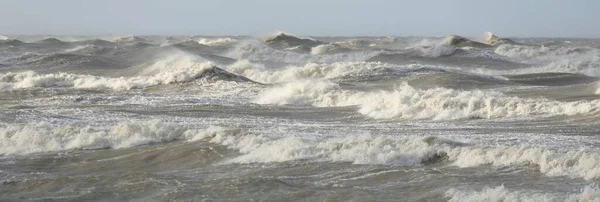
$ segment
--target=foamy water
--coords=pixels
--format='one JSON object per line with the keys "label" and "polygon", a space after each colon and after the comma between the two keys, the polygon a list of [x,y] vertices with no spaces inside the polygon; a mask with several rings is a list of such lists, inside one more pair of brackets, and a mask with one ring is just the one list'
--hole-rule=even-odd
{"label": "foamy water", "polygon": [[38,200],[169,201],[211,200],[224,201],[510,201],[599,201],[597,182],[600,177],[599,123],[598,41],[591,39],[508,39],[489,34],[483,39],[471,39],[459,36],[436,37],[302,37],[282,33],[267,37],[232,37],[144,36],[104,37],[53,37],[11,36],[0,41],[0,201]]}

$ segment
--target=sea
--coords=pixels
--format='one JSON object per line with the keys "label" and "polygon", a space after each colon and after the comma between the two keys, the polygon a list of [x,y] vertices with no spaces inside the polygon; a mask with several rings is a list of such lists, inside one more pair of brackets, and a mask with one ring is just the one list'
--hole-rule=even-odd
{"label": "sea", "polygon": [[600,39],[578,38],[504,38],[488,33],[481,37],[446,36],[432,37],[309,37],[280,32],[264,36],[0,36],[0,201],[457,201],[530,201],[600,201]]}

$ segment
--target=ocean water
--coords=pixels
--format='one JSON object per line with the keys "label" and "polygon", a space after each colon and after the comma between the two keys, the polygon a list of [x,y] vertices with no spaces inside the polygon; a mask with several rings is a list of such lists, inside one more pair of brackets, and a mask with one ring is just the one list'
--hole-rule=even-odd
{"label": "ocean water", "polygon": [[501,38],[490,34],[482,39],[469,39],[458,36],[434,37],[301,37],[281,33],[266,37],[230,36],[0,36],[0,201],[581,201],[600,201],[600,51],[600,39],[538,38]]}

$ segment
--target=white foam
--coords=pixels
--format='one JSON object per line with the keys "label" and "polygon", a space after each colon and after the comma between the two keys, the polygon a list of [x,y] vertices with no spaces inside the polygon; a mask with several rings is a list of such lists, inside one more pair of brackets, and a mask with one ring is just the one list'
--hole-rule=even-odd
{"label": "white foam", "polygon": [[6,36],[0,35],[0,40],[9,40],[10,38]]}
{"label": "white foam", "polygon": [[346,134],[342,136],[322,136],[318,137],[287,134],[283,137],[266,134],[256,134],[222,133],[211,136],[201,136],[194,139],[220,144],[239,151],[242,155],[233,159],[228,160],[229,163],[257,163],[280,162],[301,160],[333,162],[350,162],[356,164],[420,165],[429,162],[442,161],[461,168],[484,166],[520,166],[533,167],[543,174],[549,176],[565,176],[593,180],[600,178],[600,156],[598,152],[587,149],[573,150],[540,146],[477,146],[433,137],[407,136],[395,136],[362,134]]}
{"label": "white foam", "polygon": [[[246,60],[241,60],[227,67],[227,70],[233,73],[238,74],[259,82],[266,83],[274,83],[285,82],[309,79],[329,79],[348,75],[353,74],[351,75],[366,73],[375,69],[384,68],[394,68],[399,69],[402,67],[397,67],[392,65],[378,62],[338,62],[329,64],[315,63],[308,63],[301,66],[297,66],[291,65],[281,69],[271,70],[252,63]],[[405,69],[414,69],[417,67],[409,66],[402,68]]]}
{"label": "white foam", "polygon": [[521,202],[557,202],[561,201],[576,202],[596,202],[600,201],[600,190],[597,186],[592,184],[587,186],[582,189],[581,193],[564,195],[553,193],[540,193],[521,191],[513,191],[508,189],[503,186],[499,186],[494,188],[485,188],[480,191],[462,191],[454,188],[447,191],[445,195],[449,200],[451,202]]}
{"label": "white foam", "polygon": [[64,73],[40,74],[30,71],[15,73],[8,73],[0,74],[0,88],[4,90],[18,89],[40,87],[69,87],[81,89],[101,89],[124,90],[142,88],[157,85],[191,81],[195,79],[206,71],[214,66],[211,62],[208,62],[200,57],[180,54],[174,54],[151,64],[141,72],[141,76],[131,77],[121,77],[117,78]]}
{"label": "white foam", "polygon": [[129,36],[124,36],[119,38],[115,38],[113,41],[113,42],[118,43],[123,43],[140,42],[144,42],[147,40],[143,38],[133,35],[127,35]]}
{"label": "white foam", "polygon": [[46,123],[28,124],[11,124],[0,127],[0,154],[26,154],[40,152],[56,151],[72,149],[124,148],[129,147],[152,143],[165,142],[181,139],[187,139],[194,142],[196,136],[207,136],[227,131],[225,128],[211,127],[204,129],[189,129],[181,125],[155,120],[150,121],[126,122],[111,126],[66,126],[56,127]]}
{"label": "white foam", "polygon": [[393,118],[408,119],[422,119],[445,120],[477,118],[483,118],[487,119],[500,118],[542,116],[573,115],[598,112],[600,100],[586,101],[562,102],[543,99],[532,99],[507,96],[501,93],[492,91],[465,91],[441,88],[422,90],[414,88],[405,83],[399,86],[394,91],[383,91],[367,92],[341,89],[339,85],[331,82],[310,80],[292,82],[269,89],[258,96],[254,101],[259,104],[296,105],[304,105],[320,107],[337,107],[358,105],[360,113],[375,119],[389,119]]}
{"label": "white foam", "polygon": [[237,40],[230,38],[201,38],[196,41],[200,44],[210,46],[220,46],[229,45],[237,42]]}
{"label": "white foam", "polygon": [[520,165],[534,165],[542,173],[548,176],[567,176],[581,178],[588,180],[596,179],[600,177],[600,159],[597,152],[586,149],[575,150],[557,149],[552,149],[541,147],[528,147],[515,146],[511,147],[463,147],[451,148],[446,151],[453,165],[460,167],[473,167],[485,165],[499,166]]}
{"label": "white foam", "polygon": [[416,43],[412,44],[407,47],[406,50],[415,50],[419,51],[419,56],[428,57],[436,57],[447,56],[453,54],[457,49],[457,48],[448,44],[447,39],[446,39],[439,41],[433,41],[428,39],[424,39]]}
{"label": "white foam", "polygon": [[311,49],[311,54],[313,55],[324,54],[329,53],[335,51],[339,49],[340,48],[332,44],[323,44],[316,46],[312,48]]}
{"label": "white foam", "polygon": [[504,44],[497,47],[494,51],[497,54],[514,58],[524,58],[522,59],[532,58],[544,60],[554,60],[562,58],[574,58],[584,56],[590,56],[597,55],[598,50],[594,48],[586,47],[565,47],[539,46],[511,45],[513,44]]}
{"label": "white foam", "polygon": [[299,63],[316,62],[326,63],[343,62],[364,61],[381,53],[383,51],[356,51],[343,53],[329,54],[316,54],[318,55],[298,53],[291,51],[279,50],[271,48],[263,44],[259,41],[251,40],[240,42],[230,53],[225,55],[225,56],[241,60],[262,61],[292,63],[297,64]]}
{"label": "white foam", "polygon": [[536,67],[501,72],[505,74],[516,74],[543,73],[554,72],[583,74],[591,76],[600,76],[600,57],[598,49],[587,47],[559,47],[537,46],[528,46],[504,44],[495,49],[495,53],[513,58],[520,59],[520,62],[533,63],[539,64],[535,66]]}
{"label": "white foam", "polygon": [[595,61],[577,60],[566,59],[562,60],[557,60],[545,65],[536,66],[536,67],[506,71],[501,73],[508,74],[521,74],[544,73],[548,73],[552,72],[561,73],[566,73],[581,74],[591,76],[600,76],[600,59]]}
{"label": "white foam", "polygon": [[240,152],[240,156],[225,161],[224,163],[261,163],[305,160],[319,162],[348,162],[356,164],[386,164],[416,166],[426,163],[443,161],[445,163],[462,168],[484,166],[525,166],[533,168],[548,176],[564,176],[594,180],[600,178],[600,157],[597,151],[590,149],[571,150],[562,148],[552,148],[541,146],[478,146],[434,137],[360,134],[346,134],[342,136],[308,136],[294,133],[282,135],[269,131],[254,133],[243,132],[239,130],[219,127],[200,127],[173,123],[157,120],[124,122],[106,126],[78,125],[55,126],[45,123],[21,124],[6,124],[0,127],[0,153],[5,155],[67,150],[72,149],[124,148],[147,144],[178,140],[193,141],[203,141],[223,145]]}
{"label": "white foam", "polygon": [[428,47],[419,47],[419,49],[422,53],[421,56],[428,57],[436,57],[447,56],[453,54],[457,49],[456,47],[445,45],[438,45],[440,44]]}
{"label": "white foam", "polygon": [[281,138],[273,138],[268,136],[251,134],[239,135],[233,135],[221,133],[204,140],[214,143],[225,145],[233,149],[240,151],[243,155],[226,161],[230,163],[255,163],[280,162],[298,160],[307,160],[337,162],[351,162],[357,164],[385,164],[416,165],[420,164],[422,160],[430,158],[435,152],[432,148],[428,148],[426,143],[417,138],[401,138],[395,139],[382,136],[360,135],[349,135],[345,137],[338,137],[323,139],[321,140],[297,137],[292,135]]}
{"label": "white foam", "polygon": [[507,44],[503,44],[499,46],[493,51],[497,54],[509,57],[516,58],[532,58],[539,57],[545,55],[551,54],[552,52],[550,48],[546,46],[531,46],[517,45]]}
{"label": "white foam", "polygon": [[484,33],[484,41],[488,42],[488,44],[495,38],[497,37],[492,33],[493,32],[488,31]]}

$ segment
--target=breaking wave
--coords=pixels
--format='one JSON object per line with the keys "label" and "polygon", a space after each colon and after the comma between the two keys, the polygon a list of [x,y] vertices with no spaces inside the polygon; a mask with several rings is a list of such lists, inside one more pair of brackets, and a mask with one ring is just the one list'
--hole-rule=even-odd
{"label": "breaking wave", "polygon": [[296,64],[310,62],[318,62],[327,63],[342,62],[344,61],[349,62],[364,61],[381,53],[383,51],[374,51],[370,50],[358,51],[354,51],[342,53],[322,54],[310,54],[311,48],[307,49],[305,53],[275,49],[255,41],[247,41],[243,43],[240,43],[235,49],[225,56],[242,60],[272,62],[276,62]]}
{"label": "breaking wave", "polygon": [[566,47],[540,46],[531,46],[517,45],[505,44],[497,47],[494,51],[496,53],[504,56],[518,58],[522,58],[526,59],[530,58],[541,59],[557,59],[557,57],[573,57],[591,55],[597,55],[597,50],[593,48],[587,47]]}
{"label": "breaking wave", "polygon": [[592,58],[592,60],[571,60],[567,59],[554,61],[547,64],[537,66],[528,68],[510,70],[494,71],[484,70],[489,73],[498,74],[525,74],[548,73],[564,73],[581,74],[595,77],[600,76],[600,58]]}
{"label": "breaking wave", "polygon": [[267,133],[257,134],[219,127],[195,127],[156,120],[117,123],[111,126],[78,126],[74,125],[62,126],[53,126],[46,123],[30,124],[10,124],[0,127],[0,154],[8,155],[76,149],[126,148],[140,145],[178,140],[199,141],[222,145],[239,152],[239,156],[229,159],[224,159],[223,163],[263,163],[305,160],[319,162],[348,162],[356,164],[382,164],[414,166],[436,163],[441,163],[463,168],[483,166],[501,166],[532,167],[547,176],[564,176],[594,180],[600,178],[600,157],[597,151],[589,149],[570,150],[531,146],[477,146],[435,137],[374,135],[366,134],[350,134],[342,136],[322,136],[318,138],[288,134],[280,136]]}
{"label": "breaking wave", "polygon": [[153,63],[145,68],[140,72],[140,76],[130,77],[122,77],[118,78],[64,73],[44,74],[40,74],[30,71],[15,73],[8,73],[0,74],[0,88],[4,90],[18,89],[40,87],[70,87],[80,89],[103,89],[122,90],[146,88],[146,87],[164,84],[187,82],[201,78],[229,80],[235,81],[252,82],[250,79],[232,74],[197,56],[193,56],[185,54],[176,54]]}
{"label": "breaking wave", "polygon": [[343,52],[348,51],[350,50],[341,47],[334,44],[323,44],[316,46],[311,48],[311,49],[310,53],[314,55],[325,54],[331,54]]}
{"label": "breaking wave", "polygon": [[475,118],[482,119],[507,118],[525,118],[533,116],[546,116],[573,115],[598,112],[600,100],[565,102],[542,99],[511,97],[498,92],[490,91],[466,91],[441,88],[434,88],[425,90],[417,89],[405,83],[399,86],[394,91],[384,91],[366,92],[349,90],[345,90],[335,83],[323,81],[298,81],[281,85],[267,90],[254,100],[257,104],[297,105],[325,107],[358,106],[360,113],[375,119],[423,119],[442,120],[471,119]]}
{"label": "breaking wave", "polygon": [[491,32],[486,32],[485,35],[486,35],[485,38],[486,43],[492,45],[511,44],[516,45],[521,44],[507,38],[502,38],[495,35]]}
{"label": "breaking wave", "polygon": [[356,164],[387,164],[413,166],[434,163],[444,163],[461,168],[484,166],[511,166],[534,167],[540,172],[548,176],[564,176],[594,180],[600,178],[600,156],[597,151],[586,149],[574,150],[527,146],[502,146],[492,147],[471,145],[444,139],[432,137],[369,135],[371,134],[357,135],[348,134],[341,137],[322,137],[317,139],[289,134],[284,137],[275,137],[259,134],[218,134],[195,136],[194,140],[201,140],[227,146],[232,149],[238,150],[242,155],[226,161],[230,163],[262,163],[304,160],[334,162],[350,162]]}
{"label": "breaking wave", "polygon": [[442,43],[447,45],[459,47],[468,47],[483,48],[487,48],[491,47],[491,45],[480,42],[474,41],[461,36],[453,35],[449,35],[451,36],[448,36],[442,40]]}
{"label": "breaking wave", "polygon": [[201,136],[212,135],[220,133],[227,133],[226,129],[218,127],[210,127],[203,129],[191,129],[181,125],[157,120],[148,121],[126,122],[117,124],[113,126],[71,126],[55,127],[47,123],[27,124],[19,124],[7,125],[0,127],[0,154],[6,155],[21,154],[78,149],[124,148],[154,143],[166,142],[183,139],[188,140],[193,140],[197,136]]}
{"label": "breaking wave", "polygon": [[320,41],[308,38],[301,38],[284,33],[280,33],[276,35],[268,38],[264,42],[267,46],[278,49],[304,51],[310,52],[310,49],[319,45],[326,44],[325,42]]}
{"label": "breaking wave", "polygon": [[233,44],[237,42],[237,40],[230,38],[201,38],[196,41],[200,44],[210,46],[220,46],[229,45]]}
{"label": "breaking wave", "polygon": [[[395,68],[396,66],[375,62],[338,62],[329,64],[315,63],[310,63],[300,66],[291,65],[280,69],[268,69],[252,63],[246,60],[241,60],[227,67],[227,70],[232,72],[249,78],[256,81],[266,83],[276,83],[310,79],[328,79],[351,75],[369,74],[371,71],[384,68]],[[414,69],[419,67],[413,67],[409,65],[403,68],[397,68],[398,69]]]}

